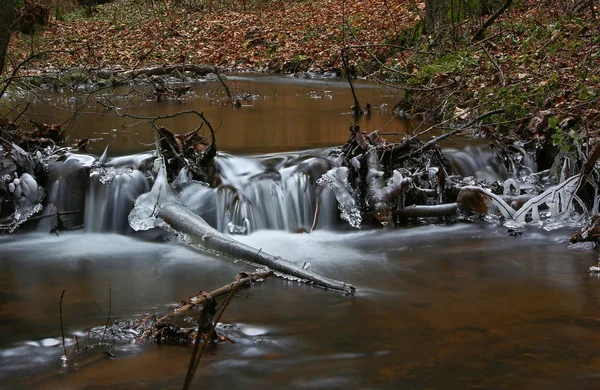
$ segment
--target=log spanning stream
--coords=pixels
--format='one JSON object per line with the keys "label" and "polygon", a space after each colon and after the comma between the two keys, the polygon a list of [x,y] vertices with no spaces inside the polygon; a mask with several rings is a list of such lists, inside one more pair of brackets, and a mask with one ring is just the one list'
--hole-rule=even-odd
{"label": "log spanning stream", "polygon": [[[331,168],[327,146],[345,142],[347,124],[339,113],[350,99],[338,84],[318,84],[320,108],[309,84],[247,82],[260,95],[274,95],[228,115],[246,119],[271,132],[269,115],[285,109],[277,105],[294,103],[291,112],[310,106],[314,124],[300,123],[304,129],[319,125],[319,115],[341,126],[340,134],[324,140],[304,132],[279,118],[271,125],[293,142],[274,147],[253,144],[245,152],[231,140],[215,160],[220,186],[215,190],[193,182],[178,183],[180,206],[192,210],[218,231],[264,253],[281,256],[299,268],[354,285],[356,294],[346,295],[281,278],[271,278],[244,291],[248,299],[234,299],[217,329],[236,343],[220,343],[208,349],[196,374],[195,386],[205,388],[368,389],[429,388],[592,388],[600,386],[596,363],[600,342],[600,279],[586,271],[598,257],[592,253],[569,250],[566,243],[573,229],[527,228],[522,236],[511,236],[506,227],[483,222],[430,225],[418,223],[392,230],[353,229],[341,220],[333,190],[323,189],[318,230],[308,234],[314,218],[316,180]],[[49,235],[50,220],[41,220],[36,231],[0,237],[0,388],[181,388],[192,347],[125,342],[112,349],[115,359],[109,358],[100,347],[79,356],[76,366],[61,367],[62,344],[58,308],[62,289],[66,290],[62,311],[68,347],[74,334],[83,344],[89,330],[105,323],[110,299],[112,320],[141,318],[152,312],[166,313],[183,298],[228,284],[239,271],[254,271],[253,267],[217,253],[195,251],[158,229],[134,233],[130,215],[135,199],[151,190],[151,184],[136,167],[151,155],[137,151],[126,128],[118,128],[117,135],[128,139],[95,175],[90,175],[96,156],[78,153],[52,165],[48,193],[50,203],[62,210],[85,210],[66,223],[83,229]],[[506,180],[506,174],[486,146],[447,144],[445,152],[460,175],[492,180]],[[383,108],[372,112],[373,127],[380,128],[390,118]],[[109,128],[93,152],[100,154],[104,144],[116,140]],[[386,99],[381,90],[364,87],[373,101]],[[167,221],[180,211],[165,205],[161,215]],[[88,132],[103,133],[97,126]]]}

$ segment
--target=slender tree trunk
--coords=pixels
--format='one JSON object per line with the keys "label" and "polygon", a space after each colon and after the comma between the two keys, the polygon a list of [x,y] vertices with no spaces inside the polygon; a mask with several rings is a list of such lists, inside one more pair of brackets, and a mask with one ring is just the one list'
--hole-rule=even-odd
{"label": "slender tree trunk", "polygon": [[16,1],[17,0],[0,0],[0,75],[3,73],[7,49],[10,37],[10,30],[12,22],[12,17]]}
{"label": "slender tree trunk", "polygon": [[435,34],[439,29],[443,27],[447,24],[448,20],[447,14],[450,0],[426,0],[425,3],[426,4],[425,11],[425,32],[428,34]]}

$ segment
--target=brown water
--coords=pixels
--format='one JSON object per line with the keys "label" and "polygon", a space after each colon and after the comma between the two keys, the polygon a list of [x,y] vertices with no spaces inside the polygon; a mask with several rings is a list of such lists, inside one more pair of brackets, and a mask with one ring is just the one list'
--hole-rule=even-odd
{"label": "brown water", "polygon": [[[222,319],[221,331],[236,342],[214,345],[204,355],[194,381],[194,388],[223,389],[257,388],[274,389],[547,389],[600,388],[600,279],[586,271],[597,260],[595,253],[568,251],[566,241],[571,231],[548,232],[528,226],[523,237],[509,237],[505,228],[482,223],[447,226],[424,226],[386,231],[318,231],[310,235],[264,230],[240,238],[244,242],[299,263],[310,262],[314,271],[351,283],[358,289],[354,298],[273,277],[243,292],[248,298],[235,298]],[[57,236],[37,233],[0,237],[0,389],[176,389],[181,388],[191,352],[190,346],[169,346],[146,343],[113,347],[117,359],[111,359],[98,347],[77,356],[77,365],[61,368],[59,297],[65,288],[63,314],[68,345],[75,334],[84,345],[88,330],[105,322],[95,303],[106,313],[111,286],[113,319],[139,318],[149,313],[166,313],[183,298],[224,285],[247,266],[220,256],[195,252],[176,242],[158,242],[147,237],[73,232]],[[343,143],[347,137],[349,95],[341,83],[329,81],[290,84],[269,77],[256,81],[240,79],[239,86],[263,97],[236,111],[204,100],[160,103],[142,102],[138,113],[158,115],[193,108],[204,111],[213,124],[221,123],[219,149],[238,153],[271,152]],[[120,127],[121,118],[84,115],[70,131],[73,137],[93,136],[99,138],[91,147],[97,153],[110,141],[115,155],[147,149],[136,141],[151,142],[147,124]],[[375,108],[369,120],[361,118],[363,129],[372,130],[386,125],[389,132],[407,130],[406,123],[390,119],[389,108],[395,100],[384,90],[365,83],[359,91]],[[180,120],[165,125],[186,131],[198,125]],[[333,91],[332,98],[312,99],[312,91]]]}
{"label": "brown water", "polygon": [[[263,230],[243,239],[247,243],[295,261],[310,261],[314,270],[353,283],[358,291],[355,298],[274,278],[243,292],[248,298],[234,300],[222,320],[228,327],[222,330],[237,343],[216,345],[205,355],[195,381],[195,388],[355,388],[359,389],[430,388],[452,389],[471,388],[599,388],[597,351],[600,347],[600,280],[586,272],[596,255],[566,250],[566,232],[549,234],[533,230],[521,238],[509,237],[504,230],[482,224],[449,226],[432,226],[386,232],[377,231],[350,233],[318,232],[309,236]],[[244,266],[223,258],[193,252],[177,244],[156,244],[116,235],[85,235],[76,233],[61,236],[33,235],[2,238],[0,346],[2,388],[181,388],[191,347],[142,344],[114,348],[117,359],[111,360],[99,348],[79,356],[79,366],[61,373],[58,303],[62,288],[66,289],[64,309],[67,334],[81,333],[105,321],[92,302],[106,310],[109,284],[111,288],[114,318],[135,318],[150,312],[167,312],[171,305],[201,289],[209,290],[229,282]]]}
{"label": "brown water", "polygon": [[[128,114],[144,116],[161,116],[187,110],[203,112],[217,131],[218,148],[222,151],[234,153],[247,153],[285,151],[337,145],[343,144],[349,137],[348,126],[354,122],[350,107],[353,101],[347,84],[342,80],[309,80],[278,76],[232,76],[227,82],[233,94],[241,96],[253,95],[248,100],[242,100],[243,105],[239,110],[220,103],[224,97],[223,87],[217,82],[210,82],[191,84],[193,93],[182,99],[157,102],[153,99],[147,100],[135,92],[148,92],[150,88],[142,86],[122,87],[112,90],[110,94],[98,93],[91,96],[73,96],[67,102],[64,95],[51,94],[37,100],[30,108],[32,118],[38,121],[64,122],[77,112],[74,121],[69,121],[65,126],[71,139],[91,138],[90,152],[100,154],[108,143],[112,154],[132,153],[148,149],[147,143],[152,147],[153,141],[150,124],[146,121],[120,117],[100,104],[119,107]],[[405,132],[413,127],[406,121],[392,120],[391,110],[396,103],[398,91],[391,91],[371,83],[357,82],[357,92],[362,105],[371,104],[373,108],[370,116],[360,118],[359,124],[364,131],[371,131],[383,128],[386,133]],[[178,133],[192,131],[203,123],[196,115],[187,115],[156,122]],[[210,134],[205,127],[205,135]]]}

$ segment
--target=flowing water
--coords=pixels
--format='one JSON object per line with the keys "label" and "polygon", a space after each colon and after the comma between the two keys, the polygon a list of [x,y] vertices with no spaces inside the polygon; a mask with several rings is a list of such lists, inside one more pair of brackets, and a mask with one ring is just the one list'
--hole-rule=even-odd
{"label": "flowing water", "polygon": [[[340,83],[328,81],[292,82],[278,78],[244,79],[234,82],[262,98],[236,111],[202,99],[164,104],[144,102],[132,109],[154,115],[169,112],[168,105],[203,110],[214,123],[222,122],[217,162],[222,187],[213,190],[193,182],[180,184],[181,201],[221,231],[238,234],[236,239],[299,264],[309,262],[313,271],[354,284],[358,293],[352,297],[272,277],[242,292],[247,297],[234,299],[224,316],[219,331],[236,342],[211,346],[202,358],[193,388],[340,389],[599,388],[600,310],[600,280],[586,271],[598,256],[567,249],[568,230],[545,231],[528,226],[523,236],[510,236],[506,228],[484,223],[459,223],[451,226],[419,225],[388,231],[351,229],[340,220],[334,198],[326,189],[321,195],[323,207],[318,230],[310,234],[295,232],[309,230],[315,205],[314,181],[330,167],[326,147],[345,142],[350,117],[345,115],[350,97]],[[119,127],[120,118],[87,114],[79,117],[72,131],[98,137],[91,150],[99,154],[109,141],[113,155],[103,172],[92,171],[93,156],[75,155],[53,165],[48,195],[51,206],[63,210],[86,210],[68,223],[85,227],[80,231],[48,235],[49,222],[41,222],[37,232],[0,237],[0,388],[79,389],[84,388],[181,389],[192,347],[145,343],[120,345],[112,349],[114,360],[99,346],[78,356],[76,365],[61,367],[62,344],[58,301],[64,288],[63,319],[68,349],[75,334],[83,347],[89,330],[105,323],[110,304],[111,319],[138,319],[150,313],[166,313],[183,298],[230,283],[238,272],[251,268],[222,256],[195,252],[159,233],[132,234],[126,218],[136,196],[149,190],[150,182],[136,169],[149,155],[138,141],[152,142],[143,128]],[[502,179],[506,174],[484,145],[455,143],[447,152],[458,172],[481,179]],[[389,133],[409,131],[411,124],[392,120],[385,104],[394,104],[386,91],[365,83],[360,90],[376,108],[360,125],[371,130],[383,127]],[[170,123],[173,130],[198,126],[183,121]]]}

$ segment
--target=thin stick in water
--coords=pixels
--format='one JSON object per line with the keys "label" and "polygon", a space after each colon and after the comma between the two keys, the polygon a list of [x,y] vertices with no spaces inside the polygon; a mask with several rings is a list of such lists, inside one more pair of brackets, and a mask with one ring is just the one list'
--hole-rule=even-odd
{"label": "thin stick in water", "polygon": [[[194,375],[199,364],[200,359],[203,353],[211,338],[215,331],[216,326],[233,297],[241,285],[240,281],[239,281],[232,285],[231,291],[219,312],[217,314],[214,320],[205,342],[200,350],[194,364],[191,373],[188,369],[188,373],[186,375],[186,380],[184,384],[183,390],[188,390]],[[192,366],[190,363],[190,369]]]}
{"label": "thin stick in water", "polygon": [[109,293],[109,303],[108,314],[104,330],[102,337],[100,341],[100,344],[102,344],[105,338],[106,333],[109,322],[111,317],[112,299],[111,287],[110,284],[108,289]]}
{"label": "thin stick in water", "polygon": [[62,342],[63,352],[63,356],[67,355],[65,344],[65,340],[63,323],[62,308],[62,304],[64,295],[66,290],[64,289],[63,289],[61,294],[59,306],[60,324],[61,328]]}

